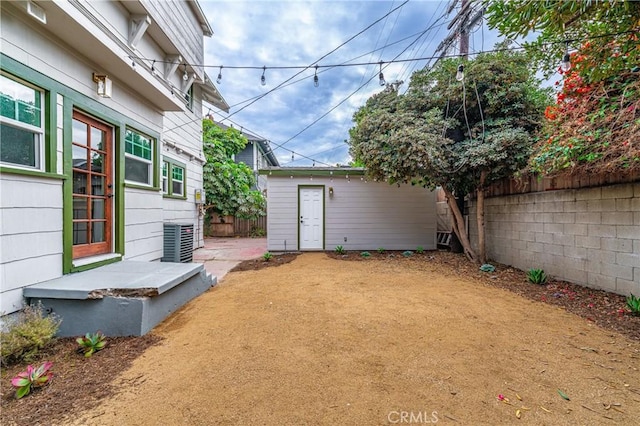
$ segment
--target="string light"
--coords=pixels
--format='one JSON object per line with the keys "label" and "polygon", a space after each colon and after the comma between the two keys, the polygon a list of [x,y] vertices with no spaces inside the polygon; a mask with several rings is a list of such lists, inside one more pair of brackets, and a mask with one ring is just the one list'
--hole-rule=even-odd
{"label": "string light", "polygon": [[266,66],[263,66],[263,71],[260,81],[261,79],[261,85],[264,86],[266,85],[266,79],[265,74],[266,70]]}
{"label": "string light", "polygon": [[155,64],[156,60],[153,60],[151,67],[151,71],[153,75],[154,73],[154,76],[156,72],[155,68]]}
{"label": "string light", "polygon": [[184,82],[188,81],[189,77],[188,76],[186,63],[184,64],[183,65],[184,69],[184,73],[182,78]]}
{"label": "string light", "polygon": [[294,153],[292,150],[291,159],[292,163],[294,160]]}
{"label": "string light", "polygon": [[319,79],[317,73],[318,69],[318,65],[316,64],[315,68],[315,72],[313,80],[314,80],[314,85],[315,87],[319,87]]}
{"label": "string light", "polygon": [[222,80],[222,70],[223,66],[221,65],[219,69],[219,71],[216,82],[218,83],[216,84],[221,84]]}
{"label": "string light", "polygon": [[569,42],[567,42],[566,45],[566,49],[561,64],[561,68],[563,72],[568,72],[571,68],[570,56],[569,51]]}
{"label": "string light", "polygon": [[379,63],[380,68],[379,77],[379,85],[381,86],[385,86],[386,84],[382,70],[382,66],[383,62],[381,60]]}
{"label": "string light", "polygon": [[457,77],[455,77],[457,81],[463,81],[464,77],[464,65],[462,64],[460,64],[457,69],[456,76]]}

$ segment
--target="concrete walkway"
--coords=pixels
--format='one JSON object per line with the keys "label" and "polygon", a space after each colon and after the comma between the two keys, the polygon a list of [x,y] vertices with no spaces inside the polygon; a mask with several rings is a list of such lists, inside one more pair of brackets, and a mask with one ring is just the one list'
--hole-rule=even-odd
{"label": "concrete walkway", "polygon": [[266,238],[206,238],[204,247],[195,250],[193,254],[193,261],[199,263],[203,263],[207,272],[217,277],[218,282],[234,267],[242,261],[256,259],[262,256],[267,250],[267,243]]}

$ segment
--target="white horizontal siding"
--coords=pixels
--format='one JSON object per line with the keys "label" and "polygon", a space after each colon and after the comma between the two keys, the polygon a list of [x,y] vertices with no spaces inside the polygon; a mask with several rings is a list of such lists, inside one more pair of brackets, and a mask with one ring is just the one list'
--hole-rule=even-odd
{"label": "white horizontal siding", "polygon": [[125,259],[130,260],[156,260],[161,258],[163,249],[162,206],[162,195],[158,192],[126,188],[125,193]]}
{"label": "white horizontal siding", "polygon": [[17,175],[0,175],[0,300],[0,312],[8,314],[21,308],[21,293],[23,287],[39,282],[59,277],[62,273],[62,181]]}
{"label": "white horizontal siding", "polygon": [[[332,250],[339,244],[348,250],[372,250],[382,247],[388,250],[414,250],[419,246],[427,250],[436,248],[436,209],[434,192],[423,188],[409,185],[393,186],[380,182],[366,182],[354,177],[349,181],[343,177],[329,178],[293,178],[268,176],[268,250],[278,251],[283,249],[283,241],[287,240],[288,249],[297,249],[298,221],[298,185],[319,185],[325,187],[325,250]],[[329,186],[334,188],[333,198],[329,196]]]}
{"label": "white horizontal siding", "polygon": [[96,87],[92,79],[92,72],[100,72],[100,67],[96,65],[89,59],[79,55],[77,51],[65,44],[50,33],[46,31],[47,27],[38,24],[21,13],[13,10],[3,4],[3,11],[1,19],[1,40],[3,53],[63,84],[89,97],[99,101],[105,105],[156,131],[160,132],[162,124],[162,115],[131,88],[112,77],[114,94],[112,98],[99,98],[96,93]]}

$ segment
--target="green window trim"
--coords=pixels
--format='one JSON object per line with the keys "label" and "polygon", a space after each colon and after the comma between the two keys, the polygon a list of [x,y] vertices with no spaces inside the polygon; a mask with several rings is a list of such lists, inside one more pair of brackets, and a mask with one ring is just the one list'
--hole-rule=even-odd
{"label": "green window trim", "polygon": [[[187,199],[186,189],[187,173],[186,164],[164,156],[163,160],[162,171],[162,177],[163,181],[162,188],[164,198],[182,199],[183,200]],[[175,194],[175,184],[179,182],[182,186],[182,194]]]}
{"label": "green window trim", "polygon": [[158,165],[156,160],[157,156],[157,140],[151,137],[130,128],[127,128],[125,132],[125,183],[153,188],[158,187],[157,183]]}
{"label": "green window trim", "polygon": [[[18,163],[6,162],[1,164],[2,172],[38,176],[44,176],[57,173],[57,129],[52,127],[56,122],[57,107],[56,103],[57,93],[45,87],[42,82],[30,75],[22,75],[6,65],[11,65],[11,61],[4,62],[6,57],[2,54],[2,68],[0,73],[3,78],[27,89],[32,89],[35,95],[33,104],[26,103],[19,99],[15,99],[8,94],[0,95],[1,106],[0,111],[2,126],[6,126],[6,130],[12,129],[16,131],[30,133],[37,136],[37,146],[34,151],[37,158],[37,166],[22,165]],[[13,116],[11,117],[6,114],[9,102],[13,105]],[[24,114],[33,115],[33,111],[37,112],[30,122]],[[20,109],[20,105],[28,107]]]}

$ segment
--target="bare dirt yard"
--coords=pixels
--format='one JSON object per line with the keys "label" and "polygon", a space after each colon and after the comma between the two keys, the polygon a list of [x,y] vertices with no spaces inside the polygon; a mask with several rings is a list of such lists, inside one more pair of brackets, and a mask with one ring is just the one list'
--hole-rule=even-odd
{"label": "bare dirt yard", "polygon": [[[620,311],[622,298],[600,292],[578,292],[563,284],[533,287],[516,270],[499,268],[495,274],[480,273],[472,265],[464,266],[454,254],[426,254],[406,259],[401,256],[360,259],[310,252],[266,268],[247,263],[241,272],[229,273],[221,284],[184,307],[153,331],[154,340],[131,362],[109,371],[109,363],[94,364],[104,373],[96,379],[89,368],[76,382],[77,393],[68,385],[66,398],[82,401],[64,412],[25,421],[19,409],[57,403],[46,394],[56,391],[57,376],[52,384],[19,401],[10,401],[6,387],[7,376],[3,373],[3,424],[170,425],[299,425],[303,424],[364,425],[423,423],[480,425],[513,424],[550,425],[574,424],[597,425],[635,425],[640,417],[640,347],[638,319]],[[108,346],[87,361],[107,359],[110,350]],[[568,312],[577,297],[580,305],[579,316]],[[93,380],[101,380],[91,388],[85,387]]]}

